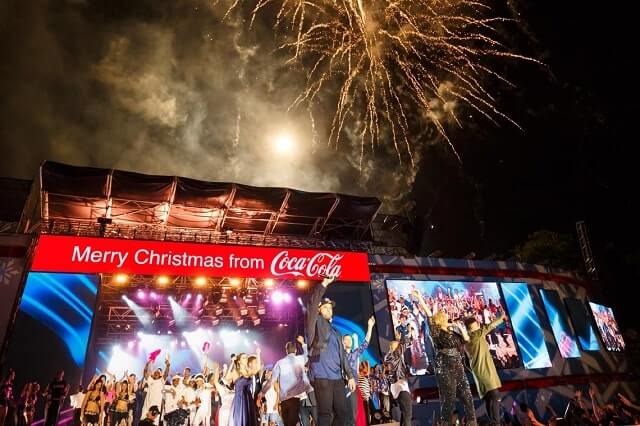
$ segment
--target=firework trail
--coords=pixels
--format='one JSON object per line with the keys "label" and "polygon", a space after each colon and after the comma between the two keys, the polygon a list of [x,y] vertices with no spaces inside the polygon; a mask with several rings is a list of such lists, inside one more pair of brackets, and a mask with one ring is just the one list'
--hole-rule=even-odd
{"label": "firework trail", "polygon": [[[274,25],[285,37],[281,47],[291,54],[287,62],[306,70],[306,85],[290,107],[306,106],[313,115],[313,107],[327,94],[335,96],[336,102],[328,143],[337,146],[347,123],[351,123],[361,142],[361,165],[366,145],[374,149],[381,139],[392,141],[400,163],[405,153],[413,161],[409,114],[418,111],[433,124],[459,159],[458,155],[445,129],[446,119],[462,126],[454,107],[464,103],[495,123],[498,118],[520,126],[496,108],[495,99],[484,85],[488,77],[513,85],[510,81],[487,65],[493,57],[503,57],[538,62],[530,58],[510,52],[498,39],[498,25],[510,20],[495,16],[487,0],[259,0],[253,7],[251,25],[262,10],[273,7],[277,9]],[[241,0],[236,0],[226,15],[237,9]]]}

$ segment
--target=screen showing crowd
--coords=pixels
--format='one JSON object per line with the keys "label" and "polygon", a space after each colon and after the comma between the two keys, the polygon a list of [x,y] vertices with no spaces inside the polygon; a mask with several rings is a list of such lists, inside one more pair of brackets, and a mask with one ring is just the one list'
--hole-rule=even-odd
{"label": "screen showing crowd", "polygon": [[[429,327],[427,319],[417,306],[416,302],[411,294],[414,288],[421,293],[432,311],[445,310],[452,321],[473,317],[481,324],[488,324],[504,311],[497,283],[446,281],[390,280],[386,280],[388,298],[394,329],[401,334],[411,331],[412,341],[409,356],[411,373],[415,375],[431,374],[433,370],[433,351],[429,336]],[[508,320],[486,336],[496,367],[500,369],[508,369],[520,367],[521,365],[509,320]]]}
{"label": "screen showing crowd", "polygon": [[612,309],[608,307],[595,303],[589,302],[590,307],[592,312],[598,329],[605,347],[609,351],[613,351],[620,352],[624,350],[625,344],[617,323],[614,317]]}

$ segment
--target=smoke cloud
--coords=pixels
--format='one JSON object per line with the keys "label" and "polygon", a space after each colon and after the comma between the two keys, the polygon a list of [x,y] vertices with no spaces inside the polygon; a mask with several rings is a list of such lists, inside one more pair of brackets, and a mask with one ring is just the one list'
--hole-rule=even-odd
{"label": "smoke cloud", "polygon": [[[387,211],[403,208],[418,170],[406,159],[400,164],[392,146],[365,150],[362,164],[359,140],[346,134],[337,148],[326,146],[332,110],[314,116],[315,130],[307,110],[288,110],[304,80],[304,72],[284,64],[268,12],[250,28],[238,15],[222,19],[228,5],[201,0],[170,1],[31,1],[5,0],[0,7],[0,50],[4,59],[0,69],[0,140],[5,154],[0,158],[2,175],[29,178],[33,177],[40,162],[46,159],[75,164],[124,169],[148,173],[179,175],[207,180],[229,181],[262,186],[285,186],[303,190],[341,192],[383,197]],[[420,164],[420,147],[439,141],[435,134],[423,130],[412,143],[417,148],[415,164]],[[292,151],[285,155],[274,150],[273,141],[284,133],[295,141]],[[452,105],[441,105],[443,112]]]}

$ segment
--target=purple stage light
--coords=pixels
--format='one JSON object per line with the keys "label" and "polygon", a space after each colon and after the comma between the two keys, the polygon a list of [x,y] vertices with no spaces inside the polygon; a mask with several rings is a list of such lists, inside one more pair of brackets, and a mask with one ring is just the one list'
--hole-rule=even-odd
{"label": "purple stage light", "polygon": [[144,291],[140,290],[138,290],[137,294],[137,298],[140,300],[145,300],[146,298],[146,293]]}
{"label": "purple stage light", "polygon": [[150,295],[151,299],[156,300],[157,298],[157,294],[155,292],[151,292]]}
{"label": "purple stage light", "polygon": [[283,296],[283,300],[287,303],[290,303],[292,299],[291,295],[288,293],[283,293],[282,298]]}
{"label": "purple stage light", "polygon": [[281,291],[277,290],[272,293],[271,298],[274,304],[278,304],[282,303],[283,299],[283,294]]}
{"label": "purple stage light", "polygon": [[135,343],[135,341],[129,341],[127,347],[128,345],[128,349],[132,349],[134,347]]}

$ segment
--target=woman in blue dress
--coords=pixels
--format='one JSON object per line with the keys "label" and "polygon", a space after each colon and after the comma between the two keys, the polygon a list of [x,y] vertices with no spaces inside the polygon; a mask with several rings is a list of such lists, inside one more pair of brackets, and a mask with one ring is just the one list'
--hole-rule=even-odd
{"label": "woman in blue dress", "polygon": [[261,369],[260,349],[258,348],[255,356],[249,356],[246,360],[239,356],[236,361],[235,370],[232,374],[234,383],[235,392],[231,409],[228,426],[259,426],[259,418],[257,414],[257,409],[256,398],[257,392],[255,388],[257,381],[255,377]]}

